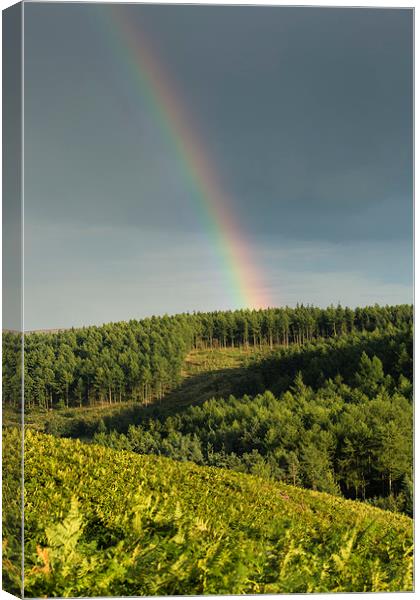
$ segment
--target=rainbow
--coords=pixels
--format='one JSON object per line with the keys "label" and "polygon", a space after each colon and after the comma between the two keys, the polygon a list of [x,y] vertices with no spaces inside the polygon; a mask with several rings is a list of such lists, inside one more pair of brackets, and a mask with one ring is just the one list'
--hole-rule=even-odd
{"label": "rainbow", "polygon": [[139,92],[147,99],[151,110],[164,135],[170,140],[183,167],[185,178],[195,191],[196,204],[202,219],[222,262],[223,269],[231,291],[234,304],[233,308],[265,308],[271,305],[266,292],[266,287],[260,277],[260,272],[255,263],[249,243],[246,239],[230,206],[229,196],[223,190],[216,171],[210,160],[203,143],[197,136],[191,123],[191,115],[185,113],[181,97],[174,82],[169,77],[150,42],[142,31],[130,21],[128,11],[117,4],[107,5],[104,11],[107,15],[108,27],[119,52],[123,54]]}

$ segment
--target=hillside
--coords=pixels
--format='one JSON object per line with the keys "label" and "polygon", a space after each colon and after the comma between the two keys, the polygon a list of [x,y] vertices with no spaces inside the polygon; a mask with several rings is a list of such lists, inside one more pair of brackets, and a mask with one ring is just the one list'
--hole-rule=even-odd
{"label": "hillside", "polygon": [[[125,402],[149,404],[160,400],[179,385],[185,360],[191,350],[223,348],[248,352],[251,348],[256,351],[263,347],[299,346],[353,334],[400,331],[409,327],[413,319],[413,308],[406,305],[349,309],[339,306],[320,309],[312,306],[258,310],[221,311],[158,317],[57,332],[25,335],[25,399],[26,411],[34,408],[59,410],[63,408],[115,405]],[[5,333],[3,337],[3,404],[13,409],[19,406],[21,394],[20,376],[21,360],[21,338],[11,333]]]}
{"label": "hillside", "polygon": [[[241,394],[260,389],[251,378],[251,363],[270,356],[274,353],[268,346],[260,348],[220,348],[191,350],[186,357],[181,370],[179,383],[160,398],[149,404],[125,401],[112,404],[105,402],[100,405],[63,408],[52,410],[36,407],[27,408],[25,415],[25,423],[28,427],[61,435],[77,437],[91,437],[96,431],[100,420],[119,430],[126,425],[137,423],[150,416],[175,414],[191,405],[200,404],[214,397],[227,397],[231,394]],[[6,404],[3,409],[3,417],[4,425],[15,427],[21,423],[21,416],[18,410]]]}
{"label": "hillside", "polygon": [[[412,521],[407,517],[387,512],[359,503],[226,470],[173,461],[164,457],[141,456],[28,431],[26,441],[25,483],[26,487],[26,543],[25,592],[26,596],[140,595],[354,591],[412,590]],[[10,457],[5,466],[5,502],[16,503],[13,484],[20,466],[12,461],[12,454],[5,454]],[[6,568],[17,547],[13,533],[5,523]],[[9,429],[4,438],[6,450],[16,447],[18,431]],[[18,581],[18,572],[5,574],[5,584]]]}
{"label": "hillside", "polygon": [[[137,595],[406,590],[413,588],[411,567],[413,494],[412,473],[412,308],[403,306],[349,310],[304,308],[164,317],[52,334],[29,335],[25,349],[25,390],[26,596]],[[4,341],[4,499],[4,586],[17,594],[20,569],[19,459],[12,454],[18,445],[15,426],[19,424],[19,343],[10,333]]]}
{"label": "hillside", "polygon": [[118,403],[110,405],[50,410],[33,409],[26,414],[26,426],[59,436],[91,441],[118,450],[130,450],[138,454],[156,454],[183,461],[190,460],[200,465],[215,466],[266,477],[294,485],[340,495],[350,499],[363,499],[379,507],[412,515],[412,335],[409,328],[399,331],[358,333],[289,347],[219,348],[192,350],[184,361],[180,384],[152,403]]}
{"label": "hillside", "polygon": [[[159,398],[149,402],[135,400],[110,403],[104,401],[99,404],[57,408],[53,410],[25,404],[25,424],[38,430],[77,437],[90,437],[96,430],[100,420],[104,420],[107,427],[125,432],[130,424],[139,423],[150,416],[154,417],[175,414],[192,405],[201,404],[212,398],[226,398],[231,395],[257,394],[269,389],[277,393],[285,392],[293,383],[296,375],[300,370],[305,376],[305,380],[318,387],[321,379],[333,378],[338,374],[351,373],[357,369],[357,363],[363,351],[380,357],[387,370],[396,380],[400,374],[412,381],[412,330],[403,328],[393,332],[365,332],[361,334],[345,335],[302,345],[278,346],[221,347],[190,350],[182,363],[178,382]],[[5,402],[3,409],[5,425],[17,426],[21,419],[19,411]]]}

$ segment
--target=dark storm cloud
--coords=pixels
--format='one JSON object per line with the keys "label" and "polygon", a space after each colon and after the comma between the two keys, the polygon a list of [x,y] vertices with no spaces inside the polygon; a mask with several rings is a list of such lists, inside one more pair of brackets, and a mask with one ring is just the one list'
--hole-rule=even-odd
{"label": "dark storm cloud", "polygon": [[[327,301],[334,272],[348,273],[348,294],[367,298],[370,281],[372,299],[410,301],[412,216],[412,14],[411,10],[126,5],[118,8],[139,33],[144,32],[181,97],[190,125],[194,128],[234,208],[237,219],[256,251],[276,303],[283,301],[276,291],[279,279],[290,282],[286,301]],[[162,281],[177,272],[181,281],[188,281],[184,249],[187,242],[195,245],[196,256],[207,262],[211,245],[185,165],[160,119],[151,108],[146,87],[140,85],[118,39],[121,34],[109,18],[110,6],[95,4],[26,4],[25,9],[25,165],[25,207],[26,211],[28,293],[37,298],[33,314],[48,314],[36,274],[44,267],[57,284],[48,297],[59,297],[65,278],[61,266],[76,277],[73,288],[91,289],[91,302],[100,297],[104,321],[108,310],[102,294],[108,278],[120,277],[141,295],[143,277],[154,271],[142,312],[182,310],[188,303],[188,289],[170,293],[173,310],[153,290],[158,272]],[[220,308],[224,301],[212,291],[221,277],[216,268],[214,276],[191,290],[192,307]],[[310,267],[326,288],[325,295],[316,294],[298,248],[319,256],[319,263]],[[69,306],[62,299],[55,321],[84,321],[82,306],[75,315],[68,316]],[[60,229],[66,232],[66,243],[51,252],[50,242]],[[85,255],[98,278],[96,291],[85,270]],[[159,262],[161,252],[179,257],[175,264]],[[119,257],[118,265],[109,256],[110,238]],[[307,273],[298,287],[292,285],[292,276]],[[350,256],[361,262],[357,272],[351,271]],[[194,262],[195,284],[201,270]],[[109,300],[109,314],[115,315],[114,304]],[[119,318],[130,317],[128,305]],[[283,257],[286,249],[293,254],[293,260]],[[382,265],[393,262],[390,272]]]}
{"label": "dark storm cloud", "polygon": [[[147,24],[159,21],[160,28],[152,31],[161,42],[162,51],[176,73],[190,105],[199,115],[204,138],[211,147],[219,169],[251,231],[322,239],[407,237],[411,231],[412,109],[411,13],[407,11],[324,9],[244,9],[240,15],[228,10],[222,20],[215,9],[205,10],[195,22],[184,7],[184,17],[180,11],[169,20],[148,18]],[[177,37],[175,23],[185,28],[185,35]]]}
{"label": "dark storm cloud", "polygon": [[[146,31],[196,121],[202,140],[251,232],[322,238],[407,236],[410,232],[412,111],[411,100],[411,11],[378,10],[251,8],[128,6],[129,19]],[[130,223],[148,207],[147,223],[173,226],[172,214],[165,224],[168,205],[181,210],[179,226],[190,225],[186,195],[190,194],[175,152],[156,124],[122,54],[111,56],[114,48],[100,12],[108,7],[75,7],[30,6],[27,46],[27,92],[29,97],[28,152],[32,150],[31,124],[37,127],[29,180],[44,196],[45,172],[49,163],[49,187],[55,200],[66,188],[76,216],[80,214],[78,200],[87,211],[86,197],[97,199],[88,218],[97,219],[97,203],[104,215]],[[331,228],[331,221],[342,219],[349,216],[347,227]],[[45,212],[52,216],[57,203],[43,202]],[[119,211],[114,210],[114,198],[119,198]],[[364,222],[366,210],[374,217]],[[319,222],[313,230],[313,218]]]}

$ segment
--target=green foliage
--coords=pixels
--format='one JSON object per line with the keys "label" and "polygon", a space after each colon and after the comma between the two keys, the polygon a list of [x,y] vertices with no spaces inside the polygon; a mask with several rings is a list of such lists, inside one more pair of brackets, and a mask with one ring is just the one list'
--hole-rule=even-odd
{"label": "green foliage", "polygon": [[[278,593],[364,591],[399,591],[412,589],[412,523],[409,518],[329,495],[271,482],[258,477],[151,456],[138,456],[28,431],[26,437],[25,489],[25,596],[71,596]],[[6,446],[16,443],[16,431],[8,430],[4,437]]]}
{"label": "green foliage", "polygon": [[[25,470],[25,594],[31,596],[140,595],[412,590],[412,532],[409,518],[376,509],[412,514],[412,306],[321,309],[299,306],[294,309],[222,312],[147,319],[55,333],[29,334],[25,341],[25,425],[57,435],[97,442],[93,445],[27,432]],[[6,453],[7,448],[19,448],[19,432],[11,427],[20,423],[20,337],[8,332],[3,339],[4,403],[7,424],[3,483],[6,510],[3,521],[4,582],[8,590],[19,594],[21,549],[20,453]],[[368,503],[344,501],[343,496]]]}
{"label": "green foliage", "polygon": [[[128,449],[140,454],[158,454],[177,459],[253,473],[284,482],[351,498],[369,499],[403,495],[406,501],[387,503],[388,508],[405,510],[405,505],[410,505],[408,489],[404,484],[405,478],[411,476],[412,462],[412,403],[400,390],[400,373],[394,369],[388,372],[388,357],[401,342],[399,334],[365,334],[296,349],[283,350],[276,363],[277,369],[272,367],[273,358],[258,358],[257,367],[268,368],[276,387],[276,373],[285,369],[283,361],[296,375],[290,386],[277,396],[268,391],[257,395],[208,400],[198,406],[190,406],[167,417],[164,411],[148,415],[145,411],[139,419],[140,425],[126,425],[117,419],[108,423],[108,431],[94,436],[96,442],[115,449]],[[307,377],[311,379],[311,363],[307,355],[313,359],[320,356],[324,370],[340,368],[345,360],[345,379],[339,374],[333,380],[318,377],[314,388],[304,383]],[[375,355],[370,359],[366,351],[378,350],[387,366],[385,371],[381,360]],[[296,366],[304,366],[303,370],[296,370]]]}
{"label": "green foliage", "polygon": [[[412,307],[407,305],[350,309],[339,306],[322,309],[309,306],[298,305],[295,309],[291,308],[186,314],[158,317],[55,332],[39,332],[25,335],[25,409],[37,407],[45,410],[73,406],[89,406],[120,403],[126,401],[148,404],[159,400],[180,381],[183,362],[191,349],[238,348],[287,347],[291,344],[299,346],[322,339],[333,339],[356,332],[391,332],[409,326],[412,321]],[[19,336],[10,332],[3,335],[3,399],[7,405],[17,407],[19,403],[20,385]],[[406,346],[399,354],[400,370],[411,380],[411,353]],[[374,369],[379,366],[373,357]]]}
{"label": "green foliage", "polygon": [[[249,473],[256,473],[284,482],[354,498],[379,500],[389,496],[402,497],[398,504],[390,500],[386,506],[410,512],[409,491],[403,480],[411,477],[412,459],[412,396],[406,361],[395,361],[395,355],[411,353],[412,338],[410,329],[402,326],[401,330],[344,334],[336,338],[270,350],[257,348],[252,352],[237,348],[198,350],[191,353],[184,365],[185,380],[160,403],[149,406],[118,405],[114,408],[79,408],[40,414],[40,429],[47,417],[45,431],[56,435],[93,439],[105,446],[133,451],[140,454],[159,454],[183,461],[187,460]],[[275,393],[264,392],[271,388]]]}
{"label": "green foliage", "polygon": [[22,434],[19,428],[9,428],[7,436],[3,435],[2,446],[2,521],[3,543],[2,547],[3,589],[12,594],[18,596],[22,596],[22,580],[21,575],[22,553],[22,508],[21,504],[22,492]]}
{"label": "green foliage", "polygon": [[373,395],[376,393],[384,379],[383,365],[379,358],[375,355],[371,360],[364,350],[361,356],[358,370],[355,376],[356,383],[361,389],[365,393],[369,395]]}

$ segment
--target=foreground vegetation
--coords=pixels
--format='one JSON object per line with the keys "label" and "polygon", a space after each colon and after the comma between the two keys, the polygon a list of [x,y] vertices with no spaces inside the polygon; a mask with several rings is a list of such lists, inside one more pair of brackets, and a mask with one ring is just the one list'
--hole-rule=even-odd
{"label": "foreground vegetation", "polygon": [[[407,517],[383,511],[363,504],[230,471],[174,461],[163,457],[141,456],[28,431],[26,439],[25,485],[26,489],[25,533],[25,596],[72,596],[258,593],[368,591],[399,591],[412,589],[412,521]],[[5,474],[7,482],[5,502],[17,509],[18,499],[13,494],[13,481],[20,469],[10,458]],[[17,546],[13,530],[5,528],[6,560],[12,560]],[[18,430],[11,429],[5,433],[4,443],[11,449],[17,445]],[[19,569],[6,574],[8,587],[19,586]]]}

